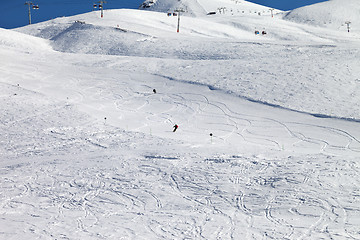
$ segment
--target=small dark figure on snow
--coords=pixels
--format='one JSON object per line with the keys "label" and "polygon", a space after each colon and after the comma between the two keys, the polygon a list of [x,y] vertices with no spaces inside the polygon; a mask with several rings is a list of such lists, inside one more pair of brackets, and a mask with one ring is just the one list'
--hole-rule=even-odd
{"label": "small dark figure on snow", "polygon": [[177,128],[178,130],[178,125],[176,124],[175,123],[173,132],[176,132]]}
{"label": "small dark figure on snow", "polygon": [[153,88],[153,93],[156,94],[157,93],[155,88],[154,90]]}

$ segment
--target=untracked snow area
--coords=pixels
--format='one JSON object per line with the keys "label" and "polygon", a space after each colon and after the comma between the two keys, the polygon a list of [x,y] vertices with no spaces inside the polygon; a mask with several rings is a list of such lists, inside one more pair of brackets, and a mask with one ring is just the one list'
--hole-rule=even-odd
{"label": "untracked snow area", "polygon": [[[360,100],[359,33],[289,22],[278,15],[273,18],[269,15],[237,15],[182,17],[180,33],[176,33],[177,18],[169,17],[164,13],[124,9],[105,11],[103,20],[97,12],[57,19],[14,30],[0,30],[0,229],[0,239],[282,239],[360,239]],[[246,1],[231,1],[252,8]],[[266,35],[254,35],[255,30],[266,31]],[[189,1],[187,6],[191,7],[191,2],[201,5],[204,1]],[[220,1],[210,1],[209,6],[220,4]],[[174,124],[180,125],[173,133]]]}
{"label": "untracked snow area", "polygon": [[358,0],[330,0],[324,2],[304,7],[291,11],[285,15],[285,19],[297,22],[304,23],[311,25],[320,26],[335,29],[339,29],[343,31],[347,31],[347,26],[346,22],[351,22],[350,27],[351,31],[360,31],[360,14],[359,16],[360,9],[360,5]]}

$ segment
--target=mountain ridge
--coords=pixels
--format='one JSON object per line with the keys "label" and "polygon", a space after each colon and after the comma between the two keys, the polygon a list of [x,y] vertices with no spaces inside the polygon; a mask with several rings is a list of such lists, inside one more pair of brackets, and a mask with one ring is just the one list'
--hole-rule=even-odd
{"label": "mountain ridge", "polygon": [[283,19],[299,23],[303,23],[315,26],[330,28],[338,30],[347,31],[347,26],[346,22],[351,22],[350,26],[350,30],[353,31],[360,32],[360,6],[359,1],[355,0],[331,0],[319,3],[295,9],[286,13]]}

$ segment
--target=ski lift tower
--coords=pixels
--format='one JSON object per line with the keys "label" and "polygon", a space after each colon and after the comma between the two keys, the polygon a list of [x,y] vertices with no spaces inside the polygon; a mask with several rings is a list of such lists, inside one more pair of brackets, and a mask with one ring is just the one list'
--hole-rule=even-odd
{"label": "ski lift tower", "polygon": [[103,18],[103,5],[108,2],[102,0],[97,2],[99,4],[94,4],[93,7],[96,8],[98,7],[101,11],[101,18]]}
{"label": "ski lift tower", "polygon": [[274,17],[273,12],[273,11],[276,9],[272,8],[268,10],[272,11],[271,12],[272,19]]}
{"label": "ski lift tower", "polygon": [[173,11],[178,13],[178,19],[177,32],[179,32],[180,26],[180,13],[185,12],[183,9],[177,9]]}
{"label": "ski lift tower", "polygon": [[29,25],[31,25],[31,8],[37,10],[39,9],[39,6],[34,4],[31,2],[25,2],[25,5],[28,5],[28,9],[29,21]]}
{"label": "ski lift tower", "polygon": [[351,22],[349,21],[345,22],[345,24],[347,25],[347,29],[349,33],[350,31],[350,26]]}

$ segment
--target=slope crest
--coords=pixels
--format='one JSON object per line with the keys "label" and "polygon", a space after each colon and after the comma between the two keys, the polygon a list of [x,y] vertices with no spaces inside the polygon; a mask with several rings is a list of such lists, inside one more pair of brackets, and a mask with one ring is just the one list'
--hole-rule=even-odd
{"label": "slope crest", "polygon": [[4,47],[13,48],[24,51],[29,51],[33,52],[34,51],[47,50],[51,50],[51,48],[47,40],[32,36],[14,31],[1,28],[0,29],[0,46]]}
{"label": "slope crest", "polygon": [[[221,10],[222,14],[228,13],[233,14],[236,12],[248,13],[249,12],[268,12],[269,8],[261,5],[249,2],[242,0],[181,0],[145,0],[142,5],[140,5],[139,9],[146,9],[154,11],[163,12],[170,12],[176,9],[183,9],[187,15],[203,16],[210,12],[217,12]],[[279,10],[275,10],[275,12],[280,12]]]}
{"label": "slope crest", "polygon": [[146,37],[146,35],[127,31],[119,28],[98,26],[81,22],[75,22],[66,29],[50,39],[54,50],[63,52],[93,54],[118,55],[128,54],[128,50],[132,48],[131,44],[138,41],[140,39]]}
{"label": "slope crest", "polygon": [[147,9],[158,12],[171,12],[175,10],[180,9],[184,10],[186,15],[196,16],[201,15],[205,15],[206,13],[205,9],[201,7],[197,1],[195,0],[187,0],[183,1],[175,0],[146,0],[140,7],[140,9]]}
{"label": "slope crest", "polygon": [[311,25],[326,27],[334,29],[339,29],[346,31],[348,26],[344,23],[350,20],[351,24],[351,28],[355,31],[360,31],[360,6],[358,0],[331,0],[324,2],[320,3],[311,5],[296,9],[287,13],[284,17],[285,20],[289,20],[294,22],[310,24]]}
{"label": "slope crest", "polygon": [[176,0],[146,0],[140,7],[140,9],[148,9],[153,11],[162,12],[171,12],[175,10],[180,9],[184,10],[186,15],[197,16],[201,15],[205,15],[206,13],[205,9],[199,4],[197,0],[186,0],[182,1]]}

